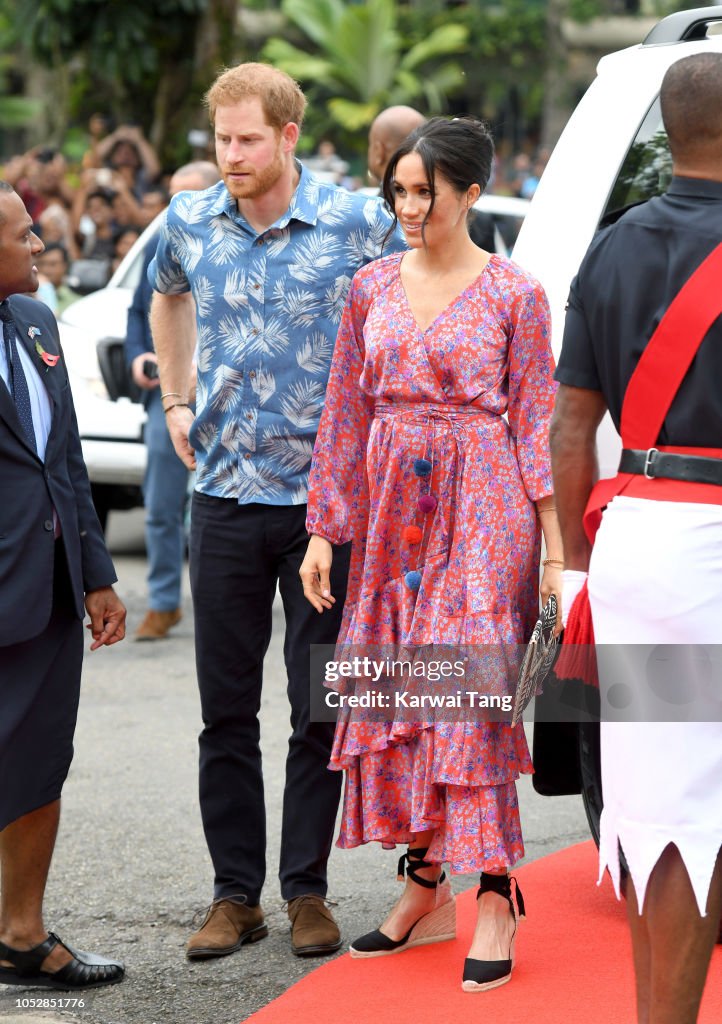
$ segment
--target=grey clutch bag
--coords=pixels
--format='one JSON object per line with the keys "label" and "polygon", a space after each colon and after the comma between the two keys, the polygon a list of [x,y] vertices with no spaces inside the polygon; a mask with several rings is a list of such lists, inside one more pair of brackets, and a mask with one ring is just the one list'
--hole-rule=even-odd
{"label": "grey clutch bag", "polygon": [[515,695],[511,724],[516,725],[521,719],[524,711],[533,697],[541,692],[543,682],[553,666],[559,650],[559,637],[554,636],[557,613],[557,598],[551,594],[532,632],[519,672]]}

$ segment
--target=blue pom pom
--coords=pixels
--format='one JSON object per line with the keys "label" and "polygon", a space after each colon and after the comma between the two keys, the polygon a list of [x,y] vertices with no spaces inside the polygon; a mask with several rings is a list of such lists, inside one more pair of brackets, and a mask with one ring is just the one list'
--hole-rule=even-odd
{"label": "blue pom pom", "polygon": [[405,583],[408,588],[413,591],[418,591],[422,580],[422,576],[420,572],[414,570],[406,573],[405,578]]}
{"label": "blue pom pom", "polygon": [[415,474],[420,477],[426,477],[430,475],[432,470],[432,464],[429,460],[422,458],[415,460],[413,466]]}

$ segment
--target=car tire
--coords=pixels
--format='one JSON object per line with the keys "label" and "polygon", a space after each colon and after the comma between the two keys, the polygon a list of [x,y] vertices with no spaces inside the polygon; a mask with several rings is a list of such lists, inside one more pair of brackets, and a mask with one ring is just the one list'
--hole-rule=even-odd
{"label": "car tire", "polygon": [[108,516],[111,509],[111,488],[105,485],[99,485],[91,484],[91,494],[96,513],[102,529],[105,534],[107,526]]}
{"label": "car tire", "polygon": [[600,737],[599,722],[583,722],[578,724],[579,759],[582,799],[591,834],[598,848],[600,839],[600,819],[603,805],[600,758]]}
{"label": "car tire", "polygon": [[[597,720],[578,723],[579,763],[582,799],[590,831],[595,844],[598,849],[600,840],[600,822],[603,804],[601,761],[600,724]],[[621,889],[625,894],[628,874],[628,868],[622,851],[620,849]]]}

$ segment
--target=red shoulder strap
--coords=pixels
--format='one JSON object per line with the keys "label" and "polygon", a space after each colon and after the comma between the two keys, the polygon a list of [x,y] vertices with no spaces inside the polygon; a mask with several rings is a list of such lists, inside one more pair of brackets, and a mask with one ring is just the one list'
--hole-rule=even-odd
{"label": "red shoulder strap", "polygon": [[647,345],[629,381],[622,406],[620,429],[623,447],[642,449],[653,447],[657,441],[663,422],[687,372],[703,340],[712,324],[722,313],[722,243],[720,243],[693,273],[670,304]]}

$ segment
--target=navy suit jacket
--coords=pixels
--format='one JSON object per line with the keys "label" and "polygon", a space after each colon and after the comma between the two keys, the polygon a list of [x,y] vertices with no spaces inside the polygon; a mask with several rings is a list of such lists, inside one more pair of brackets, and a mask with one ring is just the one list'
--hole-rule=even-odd
{"label": "navy suit jacket", "polygon": [[[75,615],[84,618],[84,593],[113,584],[117,578],[92,501],[89,481],[83,458],[66,365],[62,357],[55,317],[43,303],[21,295],[10,296],[9,305],[14,317],[18,344],[25,345],[47,389],[53,414],[44,463],[26,440],[12,397],[0,377],[0,648],[28,640],[43,632],[52,612],[54,549],[53,508],[60,523],[71,582]],[[35,346],[36,340],[48,354],[61,355],[55,366],[46,366]],[[31,325],[39,329],[40,335],[32,339],[28,332]]]}
{"label": "navy suit jacket", "polygon": [[129,370],[134,359],[141,354],[154,351],[154,346],[148,318],[153,290],[147,278],[148,267],[157,249],[158,235],[154,235],[144,250],[141,276],[128,310],[127,331],[125,341],[125,356],[126,364]]}

